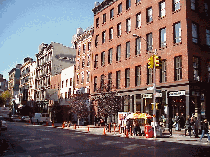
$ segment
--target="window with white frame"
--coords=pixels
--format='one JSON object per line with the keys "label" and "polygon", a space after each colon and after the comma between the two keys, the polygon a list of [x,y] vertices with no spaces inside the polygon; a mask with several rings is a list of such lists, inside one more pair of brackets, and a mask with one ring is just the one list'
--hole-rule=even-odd
{"label": "window with white frame", "polygon": [[179,10],[180,8],[180,0],[173,0],[173,11]]}
{"label": "window with white frame", "polygon": [[198,28],[197,24],[193,23],[192,24],[192,40],[194,43],[198,43]]}
{"label": "window with white frame", "polygon": [[111,64],[112,62],[112,60],[113,48],[110,48],[108,51],[108,64]]}
{"label": "window with white frame", "polygon": [[174,65],[175,70],[174,79],[175,81],[183,79],[182,78],[182,56],[178,56],[174,58],[174,62],[175,66]]}
{"label": "window with white frame", "polygon": [[130,32],[131,30],[131,19],[129,18],[127,19],[126,20],[126,32]]}
{"label": "window with white frame", "polygon": [[122,33],[121,28],[121,23],[118,23],[117,26],[117,36],[121,36]]}
{"label": "window with white frame", "polygon": [[121,45],[118,45],[117,48],[116,57],[116,61],[120,61],[121,57]]}
{"label": "window with white frame", "polygon": [[174,43],[180,43],[181,41],[181,23],[179,22],[177,23],[175,23],[174,26]]}
{"label": "window with white frame", "polygon": [[104,50],[101,54],[101,66],[104,66],[105,64],[105,54]]}
{"label": "window with white frame", "polygon": [[147,51],[151,51],[153,48],[153,40],[152,33],[150,33],[146,35],[147,37]]}
{"label": "window with white frame", "polygon": [[160,3],[159,1],[159,17],[164,17],[166,15],[165,10],[165,1],[161,1]]}
{"label": "window with white frame", "polygon": [[139,55],[141,52],[141,38],[139,37],[136,38],[135,47],[135,55]]}
{"label": "window with white frame", "polygon": [[120,89],[120,78],[121,80],[120,75],[121,71],[117,71],[116,74],[116,89]]}
{"label": "window with white frame", "polygon": [[140,86],[141,82],[141,66],[139,65],[137,66],[135,66],[135,86]]}
{"label": "window with white frame", "polygon": [[105,35],[106,31],[103,31],[102,34],[102,43],[105,43]]}
{"label": "window with white frame", "polygon": [[141,26],[141,13],[137,13],[139,14],[136,14],[136,28],[140,28]]}
{"label": "window with white frame", "polygon": [[152,14],[152,7],[148,7],[150,8],[147,8],[147,23],[149,23],[153,21]]}
{"label": "window with white frame", "polygon": [[166,60],[163,60],[162,63],[162,69],[160,69],[160,82],[165,83],[163,82],[167,82],[167,71]]}
{"label": "window with white frame", "polygon": [[127,42],[126,43],[126,54],[125,58],[129,58],[130,56],[130,41],[129,41]]}
{"label": "window with white frame", "polygon": [[210,29],[206,29],[206,45],[210,46]]}
{"label": "window with white frame", "polygon": [[197,57],[193,56],[193,79],[196,81],[200,81],[200,59]]}
{"label": "window with white frame", "polygon": [[121,2],[118,6],[118,14],[122,13],[122,4]]}
{"label": "window with white frame", "polygon": [[162,28],[161,30],[160,28],[160,47],[162,48],[166,46],[166,28]]}
{"label": "window with white frame", "polygon": [[110,11],[110,19],[113,19],[114,17],[114,9],[113,7]]}
{"label": "window with white frame", "polygon": [[109,29],[109,40],[112,40],[113,38],[113,27]]}
{"label": "window with white frame", "polygon": [[125,69],[125,86],[126,88],[130,87],[130,68],[126,68],[128,69]]}

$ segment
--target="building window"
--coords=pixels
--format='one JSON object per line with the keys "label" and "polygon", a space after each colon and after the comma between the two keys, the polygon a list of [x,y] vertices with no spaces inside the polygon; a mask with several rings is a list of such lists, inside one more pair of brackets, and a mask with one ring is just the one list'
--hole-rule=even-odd
{"label": "building window", "polygon": [[121,36],[121,23],[118,23],[117,26],[117,36]]}
{"label": "building window", "polygon": [[136,4],[142,1],[140,0],[136,0]]}
{"label": "building window", "polygon": [[114,17],[114,9],[113,7],[110,11],[110,19],[113,19]]}
{"label": "building window", "polygon": [[77,84],[79,84],[79,74],[77,74]]}
{"label": "building window", "polygon": [[163,1],[159,3],[159,17],[164,17],[165,15],[165,1]]}
{"label": "building window", "polygon": [[113,28],[110,28],[109,31],[109,40],[112,40],[113,38]]}
{"label": "building window", "polygon": [[[149,68],[147,68],[147,84],[152,84],[153,82],[153,69]],[[147,67],[148,67],[148,66],[147,65]]]}
{"label": "building window", "polygon": [[192,40],[194,43],[198,43],[198,28],[197,24],[193,23],[192,24]]}
{"label": "building window", "polygon": [[67,92],[65,92],[65,99],[67,99]]}
{"label": "building window", "polygon": [[120,89],[120,75],[121,71],[117,71],[116,74],[116,88],[119,89]]}
{"label": "building window", "polygon": [[69,88],[68,95],[68,99],[70,99],[71,95],[71,88]]}
{"label": "building window", "polygon": [[58,82],[58,90],[60,90],[60,84]]}
{"label": "building window", "polygon": [[160,28],[160,48],[162,48],[166,46],[166,28],[162,28],[161,30]]}
{"label": "building window", "polygon": [[82,68],[86,67],[85,66],[85,59],[83,59],[82,62]]}
{"label": "building window", "polygon": [[162,69],[160,69],[160,82],[165,83],[163,82],[167,82],[167,78],[166,67],[166,60],[163,60],[162,63]]}
{"label": "building window", "polygon": [[108,64],[111,64],[112,63],[112,59],[113,49],[114,48],[109,49],[108,54]]}
{"label": "building window", "polygon": [[180,0],[173,0],[173,11],[179,10],[180,8]]}
{"label": "building window", "polygon": [[141,66],[139,65],[140,66],[135,66],[135,86],[140,86],[141,82]]}
{"label": "building window", "polygon": [[87,61],[87,67],[91,66],[90,65],[90,56],[88,56]]}
{"label": "building window", "polygon": [[206,45],[210,46],[210,30],[208,29],[206,29]]}
{"label": "building window", "polygon": [[131,0],[126,0],[126,10],[128,10],[131,6]]}
{"label": "building window", "polygon": [[79,45],[78,51],[78,55],[80,55],[80,54],[81,49]]}
{"label": "building window", "polygon": [[64,81],[62,81],[62,89],[64,86]]}
{"label": "building window", "polygon": [[175,23],[174,26],[174,43],[180,43],[181,41],[181,23],[179,22],[177,23]]}
{"label": "building window", "polygon": [[121,2],[118,6],[118,13],[119,15],[122,11],[122,4]]}
{"label": "building window", "polygon": [[106,14],[107,13],[103,14],[103,24],[107,23],[106,22]]}
{"label": "building window", "polygon": [[209,12],[208,7],[208,3],[206,1],[204,4],[205,13],[207,17],[209,13],[207,12]]}
{"label": "building window", "polygon": [[148,8],[147,9],[147,23],[149,23],[153,21],[152,16],[152,7]]}
{"label": "building window", "polygon": [[95,55],[94,68],[98,68],[98,54]]}
{"label": "building window", "polygon": [[196,10],[196,0],[191,0],[191,8],[192,10]]}
{"label": "building window", "polygon": [[135,48],[135,55],[139,55],[141,52],[141,38],[139,36],[137,39],[136,37]]}
{"label": "building window", "polygon": [[83,85],[84,81],[84,74],[82,74],[81,77],[81,82]]}
{"label": "building window", "polygon": [[139,14],[136,14],[136,28],[140,28],[141,26],[141,13],[137,13]]}
{"label": "building window", "polygon": [[85,53],[86,45],[87,44],[83,44],[83,53]]}
{"label": "building window", "polygon": [[121,45],[118,45],[117,48],[116,57],[116,61],[120,61],[121,57]]}
{"label": "building window", "polygon": [[104,88],[104,83],[105,75],[103,73],[101,76],[100,87],[100,89],[103,90]]}
{"label": "building window", "polygon": [[210,82],[210,61],[208,60],[207,64],[208,76],[207,75],[208,79],[207,77],[208,80],[206,81]]}
{"label": "building window", "polygon": [[94,79],[94,92],[98,91],[97,90],[97,76],[95,76]]}
{"label": "building window", "polygon": [[126,42],[126,54],[125,58],[129,58],[130,56],[130,41],[128,42]]}
{"label": "building window", "polygon": [[146,35],[147,37],[147,51],[151,51],[153,48],[153,40],[152,33],[150,33]]}
{"label": "building window", "polygon": [[196,81],[200,81],[200,59],[197,57],[193,57],[193,73],[194,71],[193,75],[193,79]]}
{"label": "building window", "polygon": [[91,49],[91,42],[88,42],[88,51],[92,50]]}
{"label": "building window", "polygon": [[109,92],[112,88],[112,73],[108,73],[108,90]]}
{"label": "building window", "polygon": [[99,46],[98,45],[98,41],[99,35],[96,35],[95,42],[95,47]]}
{"label": "building window", "polygon": [[175,81],[183,79],[182,78],[182,57],[180,56],[174,58],[175,60],[174,62],[175,64],[174,68],[175,66],[175,75],[174,73],[175,78],[174,79]]}
{"label": "building window", "polygon": [[127,33],[131,31],[131,19],[129,18],[127,19],[126,20],[126,31]]}
{"label": "building window", "polygon": [[96,28],[99,27],[99,18],[97,18],[96,21]]}
{"label": "building window", "polygon": [[105,43],[105,31],[103,31],[102,34],[102,43]]}
{"label": "building window", "polygon": [[68,84],[68,79],[66,79],[66,88]]}
{"label": "building window", "polygon": [[102,52],[101,55],[101,66],[104,66],[105,64],[105,52]]}
{"label": "building window", "polygon": [[126,88],[130,87],[130,68],[126,68],[128,69],[125,69],[125,86]]}
{"label": "building window", "polygon": [[70,78],[70,86],[72,86],[72,78]]}
{"label": "building window", "polygon": [[89,82],[90,74],[90,72],[87,72],[87,78],[86,76],[87,82],[88,83]]}

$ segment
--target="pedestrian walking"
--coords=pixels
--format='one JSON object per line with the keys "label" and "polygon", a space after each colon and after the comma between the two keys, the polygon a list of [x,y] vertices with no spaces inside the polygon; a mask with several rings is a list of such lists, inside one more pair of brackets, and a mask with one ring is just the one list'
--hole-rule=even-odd
{"label": "pedestrian walking", "polygon": [[134,121],[133,124],[133,130],[134,136],[137,136],[138,126],[136,121]]}
{"label": "pedestrian walking", "polygon": [[181,113],[180,120],[180,128],[182,128],[183,129],[185,125],[185,118],[183,113]]}
{"label": "pedestrian walking", "polygon": [[198,132],[199,122],[196,116],[195,119],[194,127],[195,133],[195,138],[198,138]]}
{"label": "pedestrian walking", "polygon": [[207,134],[208,140],[207,138],[207,143],[210,139],[208,131],[208,123],[207,119],[205,119],[202,125],[203,126],[202,130],[202,134],[199,141],[201,141],[205,134]]}
{"label": "pedestrian walking", "polygon": [[[191,117],[190,122],[190,128],[193,132],[194,134],[194,121],[193,117]],[[191,131],[190,133],[190,138],[191,136]]]}
{"label": "pedestrian walking", "polygon": [[191,132],[190,121],[190,116],[188,115],[186,120],[185,127],[185,137],[186,135],[187,130],[188,131],[190,136],[191,136]]}
{"label": "pedestrian walking", "polygon": [[180,123],[179,125],[180,121],[180,118],[178,114],[179,113],[176,113],[175,120],[176,124],[175,125],[176,128],[175,129],[176,131],[180,131]]}
{"label": "pedestrian walking", "polygon": [[169,118],[169,122],[168,125],[170,136],[172,136],[172,127],[173,125],[172,118]]}

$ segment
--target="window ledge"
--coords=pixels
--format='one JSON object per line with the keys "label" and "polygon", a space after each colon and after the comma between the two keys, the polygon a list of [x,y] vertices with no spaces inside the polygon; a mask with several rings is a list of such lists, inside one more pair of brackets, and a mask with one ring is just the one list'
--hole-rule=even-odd
{"label": "window ledge", "polygon": [[135,55],[135,57],[137,57],[141,56],[141,52],[140,54]]}
{"label": "window ledge", "polygon": [[118,63],[122,61],[120,60],[118,61],[115,62]]}
{"label": "window ledge", "polygon": [[125,60],[128,60],[132,57],[127,57],[129,58],[125,58]]}
{"label": "window ledge", "polygon": [[120,35],[116,37],[120,38],[122,36]]}
{"label": "window ledge", "polygon": [[172,12],[172,14],[174,14],[180,11],[181,9],[182,8],[178,9]]}
{"label": "window ledge", "polygon": [[166,16],[167,15],[160,17],[159,15],[158,19],[160,20],[165,18]]}
{"label": "window ledge", "polygon": [[182,42],[178,42],[180,43],[174,43],[173,46],[177,46],[182,44]]}
{"label": "window ledge", "polygon": [[118,12],[117,17],[122,15],[122,11],[121,13],[119,13]]}
{"label": "window ledge", "polygon": [[102,26],[107,24],[105,23],[107,22],[103,23],[102,22]]}
{"label": "window ledge", "polygon": [[126,8],[126,12],[130,11],[131,9],[131,8],[130,6],[127,10]]}
{"label": "window ledge", "polygon": [[141,25],[140,27],[136,27],[135,30],[137,30],[141,29]]}
{"label": "window ledge", "polygon": [[110,42],[114,39],[109,39],[109,43]]}
{"label": "window ledge", "polygon": [[160,49],[158,50],[163,50],[167,48],[167,45],[163,47],[158,48]]}
{"label": "window ledge", "polygon": [[140,2],[135,3],[136,6],[141,4],[141,0]]}
{"label": "window ledge", "polygon": [[114,19],[114,15],[111,19],[110,17],[110,21],[112,21]]}
{"label": "window ledge", "polygon": [[147,22],[147,26],[148,25],[153,23],[153,19],[151,22]]}
{"label": "window ledge", "polygon": [[128,34],[130,34],[132,32],[130,31],[124,31]]}

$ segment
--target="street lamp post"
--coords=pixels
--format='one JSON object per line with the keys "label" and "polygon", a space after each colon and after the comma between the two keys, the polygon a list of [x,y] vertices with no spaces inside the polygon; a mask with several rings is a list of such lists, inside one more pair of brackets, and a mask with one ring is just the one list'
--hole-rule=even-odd
{"label": "street lamp post", "polygon": [[[155,139],[156,137],[156,126],[155,128],[156,122],[156,96],[155,98],[156,94],[156,70],[155,61],[155,57],[157,53],[157,49],[156,48],[154,52],[151,53],[155,54],[153,56],[153,83],[154,81],[153,86],[153,120],[154,134]],[[132,35],[135,37],[136,37],[144,39],[148,45],[148,43],[147,40],[144,38],[135,34]]]}

